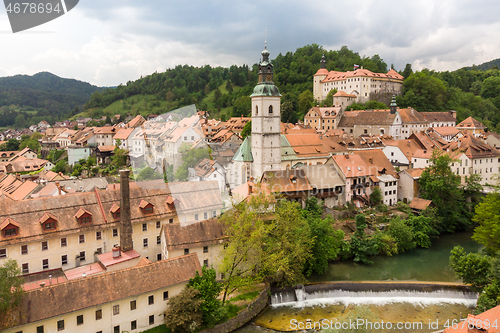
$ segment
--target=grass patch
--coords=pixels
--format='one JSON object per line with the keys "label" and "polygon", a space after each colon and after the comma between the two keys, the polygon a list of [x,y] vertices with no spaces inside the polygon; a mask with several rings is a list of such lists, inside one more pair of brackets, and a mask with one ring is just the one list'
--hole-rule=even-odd
{"label": "grass patch", "polygon": [[171,333],[171,330],[167,328],[163,323],[162,325],[160,325],[142,332],[140,333]]}
{"label": "grass patch", "polygon": [[260,291],[253,291],[245,293],[244,293],[230,299],[229,302],[235,302],[241,300],[252,300],[256,298],[259,295]]}
{"label": "grass patch", "polygon": [[247,307],[245,306],[238,306],[234,304],[228,303],[225,306],[227,310],[228,320],[232,318],[237,316],[238,312],[242,309]]}

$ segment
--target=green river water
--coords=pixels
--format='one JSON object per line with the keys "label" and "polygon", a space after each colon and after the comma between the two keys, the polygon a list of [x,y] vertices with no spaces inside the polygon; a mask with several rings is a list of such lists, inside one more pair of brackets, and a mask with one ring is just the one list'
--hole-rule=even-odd
{"label": "green river water", "polygon": [[[442,236],[433,242],[433,246],[428,249],[420,249],[390,257],[382,256],[372,257],[374,265],[367,265],[346,261],[331,263],[327,272],[322,275],[316,275],[309,278],[309,282],[343,281],[347,280],[354,281],[425,281],[448,282],[462,282],[455,275],[449,264],[450,252],[454,246],[461,245],[468,252],[478,252],[482,246],[471,239],[472,233],[468,232]],[[289,323],[290,318],[311,318],[317,320],[334,316],[342,317],[350,312],[360,308],[360,306],[327,305],[297,309],[291,306],[269,307],[251,323],[236,331],[236,333],[266,333],[290,330]],[[362,306],[370,311],[375,317],[393,321],[404,319],[408,321],[419,321],[424,323],[424,329],[429,320],[440,320],[440,327],[448,319],[463,317],[472,311],[472,308],[461,305],[442,304],[426,306],[404,303],[392,303],[394,304]],[[423,330],[398,330],[402,332],[430,332],[435,330],[425,329]],[[371,332],[383,332],[380,330],[374,330]]]}

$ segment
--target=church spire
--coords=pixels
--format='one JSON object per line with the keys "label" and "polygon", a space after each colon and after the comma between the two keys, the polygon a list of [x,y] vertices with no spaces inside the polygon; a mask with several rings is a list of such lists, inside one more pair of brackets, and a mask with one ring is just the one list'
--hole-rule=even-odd
{"label": "church spire", "polygon": [[273,79],[273,66],[269,59],[270,52],[267,49],[267,41],[265,41],[265,47],[261,54],[262,54],[262,59],[259,64],[258,69],[258,82],[251,96],[261,96],[265,95],[270,96],[277,96],[281,97],[279,90],[274,84]]}
{"label": "church spire", "polygon": [[325,69],[326,69],[326,62],[324,53],[323,53],[320,63],[320,68]]}

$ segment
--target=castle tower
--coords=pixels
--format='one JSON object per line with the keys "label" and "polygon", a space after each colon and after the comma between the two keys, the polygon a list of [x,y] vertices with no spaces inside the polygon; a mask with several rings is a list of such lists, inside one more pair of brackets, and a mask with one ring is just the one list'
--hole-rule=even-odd
{"label": "castle tower", "polygon": [[258,83],[250,96],[252,101],[252,119],[251,148],[253,159],[251,176],[255,178],[260,178],[264,171],[276,171],[281,170],[281,153],[280,130],[281,121],[280,118],[280,99],[281,95],[278,88],[274,85],[273,78],[273,66],[269,60],[269,52],[266,46],[262,54],[262,60],[259,64],[258,73]]}
{"label": "castle tower", "polygon": [[327,94],[328,93],[323,91],[323,84],[320,82],[323,80],[327,77],[329,72],[326,68],[326,60],[324,55],[323,53],[320,63],[320,68],[316,73],[314,76],[313,85],[313,92],[314,98],[318,101],[322,101]]}

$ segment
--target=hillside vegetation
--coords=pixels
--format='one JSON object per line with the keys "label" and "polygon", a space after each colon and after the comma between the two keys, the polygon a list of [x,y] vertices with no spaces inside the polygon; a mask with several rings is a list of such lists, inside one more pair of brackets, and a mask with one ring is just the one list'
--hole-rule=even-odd
{"label": "hillside vegetation", "polygon": [[84,82],[79,81],[72,79],[65,79],[47,72],[41,72],[32,76],[26,75],[18,75],[10,77],[4,77],[0,78],[0,127],[7,126],[25,127],[38,122],[42,120],[46,120],[52,123],[59,120],[66,119],[68,115],[74,112],[78,112],[89,99],[93,93],[102,89]]}

